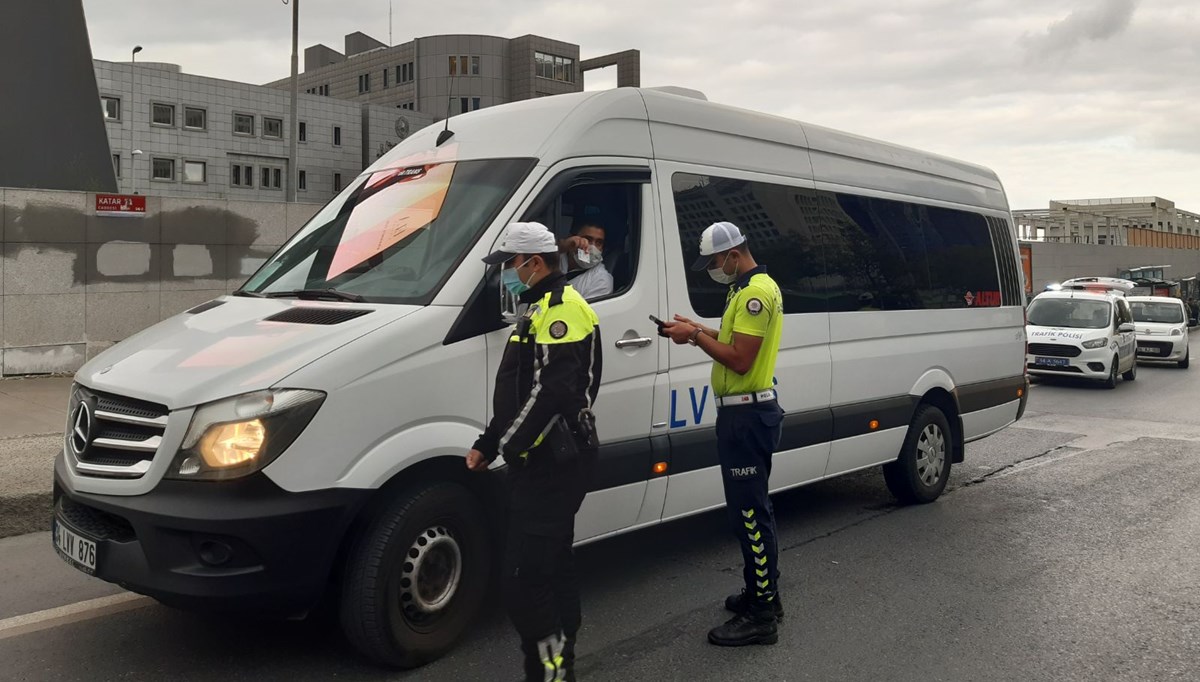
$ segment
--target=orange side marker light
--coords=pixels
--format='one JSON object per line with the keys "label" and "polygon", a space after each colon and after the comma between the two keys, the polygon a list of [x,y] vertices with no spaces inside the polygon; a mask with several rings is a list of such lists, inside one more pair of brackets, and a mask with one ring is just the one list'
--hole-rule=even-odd
{"label": "orange side marker light", "polygon": [[661,461],[654,464],[652,469],[654,474],[659,475],[666,473],[668,469],[668,463],[664,461]]}

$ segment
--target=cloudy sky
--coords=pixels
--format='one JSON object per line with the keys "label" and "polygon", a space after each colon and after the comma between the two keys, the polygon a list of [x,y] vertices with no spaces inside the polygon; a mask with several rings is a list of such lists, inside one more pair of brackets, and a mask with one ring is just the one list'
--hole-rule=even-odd
{"label": "cloudy sky", "polygon": [[[1180,208],[1200,213],[1200,3],[1195,0],[840,0],[820,3],[801,0],[479,0],[395,1],[394,41],[442,33],[482,33],[512,37],[531,32],[580,44],[583,58],[631,48],[642,50],[643,85],[679,85],[701,90],[711,99],[917,147],[989,166],[1001,174],[1014,209],[1045,207],[1050,199],[1158,195],[1176,201]],[[208,0],[186,3],[157,0],[84,0],[95,58],[127,61],[133,44],[145,46],[140,59],[178,63],[191,73],[259,83],[288,75],[291,8],[278,0]],[[340,50],[344,34],[358,30],[388,41],[388,0],[302,0],[300,48],[320,42]],[[613,86],[616,75],[603,72],[588,77],[588,89]]]}

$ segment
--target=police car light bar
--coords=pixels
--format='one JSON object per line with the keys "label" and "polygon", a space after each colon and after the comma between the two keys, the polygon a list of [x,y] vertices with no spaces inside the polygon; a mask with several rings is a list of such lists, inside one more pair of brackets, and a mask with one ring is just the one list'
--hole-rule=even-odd
{"label": "police car light bar", "polygon": [[1062,282],[1061,287],[1065,290],[1090,291],[1100,293],[1119,293],[1123,295],[1136,288],[1137,284],[1129,280],[1109,277],[1087,277],[1071,279]]}

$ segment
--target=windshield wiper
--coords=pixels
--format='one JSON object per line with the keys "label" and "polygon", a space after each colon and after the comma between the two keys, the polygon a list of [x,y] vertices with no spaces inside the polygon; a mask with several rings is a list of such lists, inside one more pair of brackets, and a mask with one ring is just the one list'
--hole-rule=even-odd
{"label": "windshield wiper", "polygon": [[232,293],[233,296],[243,297],[266,298],[266,295],[259,293],[246,290],[238,290]]}
{"label": "windshield wiper", "polygon": [[268,298],[286,298],[293,297],[304,300],[310,300],[327,299],[354,302],[366,302],[367,299],[360,295],[342,291],[332,288],[324,289],[305,289],[282,292],[271,292],[264,295]]}

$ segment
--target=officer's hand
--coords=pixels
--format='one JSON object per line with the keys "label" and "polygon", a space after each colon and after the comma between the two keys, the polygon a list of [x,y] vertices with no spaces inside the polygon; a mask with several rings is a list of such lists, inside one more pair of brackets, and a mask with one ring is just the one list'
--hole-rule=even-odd
{"label": "officer's hand", "polygon": [[483,453],[475,449],[471,449],[467,454],[466,459],[466,465],[469,470],[479,472],[487,469],[489,463]]}
{"label": "officer's hand", "polygon": [[692,320],[683,316],[677,314],[673,316],[673,320],[695,327],[699,327],[700,325]]}
{"label": "officer's hand", "polygon": [[697,329],[694,325],[676,321],[668,321],[663,324],[662,333],[677,344],[686,344],[693,332]]}

